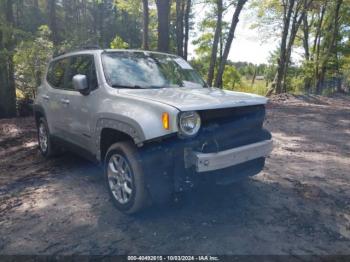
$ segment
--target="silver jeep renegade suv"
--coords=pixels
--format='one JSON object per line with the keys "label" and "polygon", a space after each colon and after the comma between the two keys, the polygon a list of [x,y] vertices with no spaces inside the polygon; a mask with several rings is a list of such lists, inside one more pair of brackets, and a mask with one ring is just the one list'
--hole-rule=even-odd
{"label": "silver jeep renegade suv", "polygon": [[184,60],[177,56],[161,53],[136,50],[84,50],[58,56],[50,62],[35,101],[34,110],[38,131],[39,148],[45,157],[51,157],[63,148],[75,151],[103,165],[107,188],[116,207],[126,213],[134,213],[152,204],[159,204],[169,200],[174,193],[189,189],[203,181],[219,184],[228,184],[243,178],[257,174],[262,170],[266,157],[272,150],[271,134],[263,128],[267,98],[255,95],[229,91],[208,87],[196,71]]}

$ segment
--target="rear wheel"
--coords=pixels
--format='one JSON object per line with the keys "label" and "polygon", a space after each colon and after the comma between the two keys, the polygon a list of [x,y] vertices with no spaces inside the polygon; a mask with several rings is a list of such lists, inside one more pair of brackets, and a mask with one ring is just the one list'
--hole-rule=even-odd
{"label": "rear wheel", "polygon": [[133,143],[129,142],[120,142],[112,145],[107,152],[105,160],[105,177],[107,186],[112,200],[117,209],[125,213],[132,214],[142,210],[149,204],[149,195],[146,188],[144,176],[137,149]]}
{"label": "rear wheel", "polygon": [[41,117],[38,122],[37,130],[38,138],[38,142],[40,151],[44,157],[49,158],[55,155],[56,154],[56,150],[52,141],[48,127],[46,119],[43,117]]}

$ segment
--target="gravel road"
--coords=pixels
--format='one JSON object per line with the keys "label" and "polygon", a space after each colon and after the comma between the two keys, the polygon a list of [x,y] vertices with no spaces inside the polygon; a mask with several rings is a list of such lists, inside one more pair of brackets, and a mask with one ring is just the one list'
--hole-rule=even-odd
{"label": "gravel road", "polygon": [[132,217],[121,214],[113,207],[103,183],[101,170],[89,162],[76,156],[69,154],[47,161],[38,154],[33,118],[0,120],[0,254],[40,254],[53,255],[76,254],[282,254],[308,255],[339,254],[350,254],[350,96],[337,95],[329,98],[314,96],[275,96],[268,105],[267,128],[273,133],[275,149],[267,161],[264,171],[252,178],[227,187],[200,188],[189,194],[179,203],[160,209],[152,209],[140,215]]}

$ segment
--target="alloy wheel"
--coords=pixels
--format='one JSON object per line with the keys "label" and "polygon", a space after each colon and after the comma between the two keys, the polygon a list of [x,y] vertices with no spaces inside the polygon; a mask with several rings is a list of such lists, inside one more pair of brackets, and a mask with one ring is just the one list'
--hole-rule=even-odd
{"label": "alloy wheel", "polygon": [[107,172],[108,179],[108,183],[114,197],[119,203],[124,205],[128,203],[132,197],[133,191],[133,185],[132,172],[129,164],[127,160],[120,154],[116,153],[111,156],[108,163],[108,168]]}
{"label": "alloy wheel", "polygon": [[40,149],[45,153],[47,151],[48,147],[48,133],[44,123],[40,123],[39,128],[39,135],[38,133],[39,143]]}

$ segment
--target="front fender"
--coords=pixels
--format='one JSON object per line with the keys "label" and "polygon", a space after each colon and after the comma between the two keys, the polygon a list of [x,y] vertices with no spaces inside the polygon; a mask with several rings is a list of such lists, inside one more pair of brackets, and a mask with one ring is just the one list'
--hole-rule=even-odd
{"label": "front fender", "polygon": [[[146,141],[161,137],[177,132],[177,115],[179,111],[176,108],[157,102],[121,96],[113,99],[109,98],[106,99],[101,103],[99,112],[97,116],[96,122],[95,135],[94,133],[97,156],[98,158],[100,154],[100,149],[101,133],[103,128],[111,128],[129,135],[137,145],[141,145]],[[170,117],[170,128],[166,131],[162,125],[162,115],[166,111]]]}
{"label": "front fender", "polygon": [[100,152],[101,146],[100,144],[101,140],[101,133],[104,128],[108,128],[116,130],[131,136],[135,144],[141,144],[145,139],[144,134],[141,128],[138,123],[131,119],[129,119],[123,116],[118,116],[118,120],[116,117],[117,116],[106,113],[103,118],[98,119],[96,126],[95,133],[96,140],[95,143],[97,155],[97,159],[101,161],[101,150]]}

